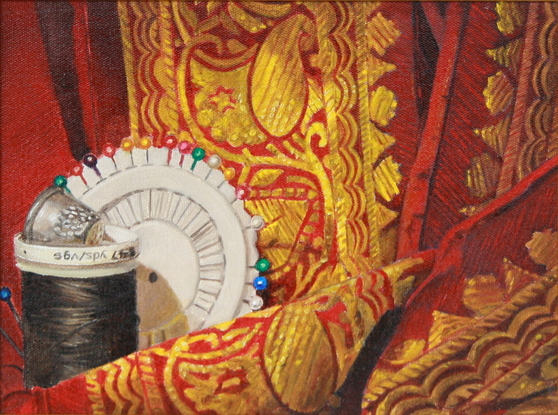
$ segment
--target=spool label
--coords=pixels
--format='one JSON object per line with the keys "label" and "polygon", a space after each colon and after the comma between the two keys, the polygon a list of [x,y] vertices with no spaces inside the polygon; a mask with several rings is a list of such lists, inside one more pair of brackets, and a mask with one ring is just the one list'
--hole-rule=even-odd
{"label": "spool label", "polygon": [[123,234],[119,236],[121,240],[127,237],[124,241],[105,245],[89,246],[53,246],[27,243],[22,240],[20,234],[15,236],[15,249],[18,262],[24,261],[36,264],[41,264],[53,266],[96,266],[127,262],[135,259],[139,254],[138,246],[139,242],[136,235],[126,229],[119,231]]}
{"label": "spool label", "polygon": [[78,252],[67,250],[55,252],[53,256],[55,260],[64,261],[81,262],[85,262],[89,263],[94,262],[106,262],[106,260],[123,260],[132,259],[137,256],[137,250],[133,247],[112,251],[103,250],[101,251],[88,251]]}

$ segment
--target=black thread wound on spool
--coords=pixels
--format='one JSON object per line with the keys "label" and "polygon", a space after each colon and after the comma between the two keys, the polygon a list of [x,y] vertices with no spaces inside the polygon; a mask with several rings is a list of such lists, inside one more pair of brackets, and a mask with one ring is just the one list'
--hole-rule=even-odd
{"label": "black thread wound on spool", "polygon": [[126,273],[104,277],[70,278],[46,276],[24,271],[22,276],[23,300],[24,356],[25,360],[24,375],[26,387],[38,386],[49,387],[92,368],[102,365],[137,350],[139,318],[136,313],[136,287],[135,270]]}

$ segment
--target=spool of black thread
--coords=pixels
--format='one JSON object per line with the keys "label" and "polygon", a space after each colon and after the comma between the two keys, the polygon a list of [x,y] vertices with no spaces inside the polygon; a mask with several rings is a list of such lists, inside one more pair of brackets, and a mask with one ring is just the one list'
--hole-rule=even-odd
{"label": "spool of black thread", "polygon": [[134,352],[137,348],[139,319],[136,313],[136,273],[139,241],[137,234],[125,228],[105,224],[99,219],[99,215],[74,197],[64,187],[67,182],[66,177],[60,176],[55,179],[55,187],[48,187],[37,197],[28,214],[23,233],[15,236],[14,243],[17,266],[22,270],[22,294],[24,349],[24,379],[26,387],[40,386],[46,388],[93,368]]}
{"label": "spool of black thread", "polygon": [[136,287],[135,270],[120,274],[100,277],[77,278],[42,275],[30,272],[22,272],[22,281],[24,348],[25,365],[24,376],[26,387],[38,386],[46,388],[91,369],[131,353],[137,349],[139,319],[136,313]]}

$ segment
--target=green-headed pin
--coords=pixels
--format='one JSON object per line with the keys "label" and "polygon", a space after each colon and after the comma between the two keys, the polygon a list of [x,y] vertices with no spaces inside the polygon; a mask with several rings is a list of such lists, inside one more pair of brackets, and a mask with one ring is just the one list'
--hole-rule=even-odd
{"label": "green-headed pin", "polygon": [[194,169],[198,161],[202,161],[205,156],[205,152],[202,148],[198,147],[197,147],[193,149],[192,153],[192,157],[194,160],[192,164],[191,169],[192,170]]}
{"label": "green-headed pin", "polygon": [[71,194],[71,192],[69,188],[67,186],[67,179],[65,176],[61,175],[55,177],[53,182],[54,186],[62,188],[67,192]]}
{"label": "green-headed pin", "polygon": [[257,270],[260,272],[265,272],[268,270],[269,270],[271,264],[270,263],[266,258],[261,258],[256,262],[255,266],[256,270]]}

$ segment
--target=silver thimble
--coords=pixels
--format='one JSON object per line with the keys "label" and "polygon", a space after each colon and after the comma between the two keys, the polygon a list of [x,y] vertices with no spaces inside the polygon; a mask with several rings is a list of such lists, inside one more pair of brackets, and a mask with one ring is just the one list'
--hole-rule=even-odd
{"label": "silver thimble", "polygon": [[28,214],[23,233],[23,238],[25,242],[59,246],[66,245],[74,245],[78,244],[95,245],[101,242],[104,237],[104,225],[98,214],[82,203],[62,188],[53,186],[46,189],[37,197]]}

